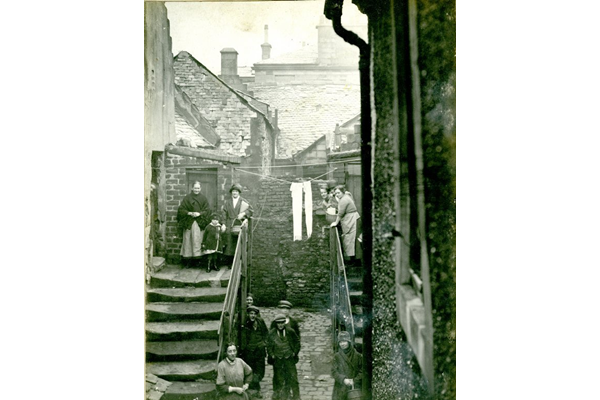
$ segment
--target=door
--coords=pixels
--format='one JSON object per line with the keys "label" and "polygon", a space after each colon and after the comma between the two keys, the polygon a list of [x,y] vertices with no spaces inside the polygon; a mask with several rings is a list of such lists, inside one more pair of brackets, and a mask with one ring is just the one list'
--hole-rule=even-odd
{"label": "door", "polygon": [[201,193],[207,198],[211,210],[216,211],[217,203],[217,168],[212,167],[208,168],[187,169],[187,183],[188,193],[191,192],[193,184],[198,180],[201,184]]}
{"label": "door", "polygon": [[354,199],[355,204],[360,215],[362,215],[362,184],[361,167],[360,163],[347,163],[346,166],[346,172],[345,181],[347,190],[351,193]]}
{"label": "door", "polygon": [[[354,162],[346,164],[346,176],[345,178],[346,188],[352,195],[359,214],[359,215],[363,216],[362,203],[362,183],[361,166],[360,162],[356,163]],[[356,245],[356,256],[358,259],[362,259],[362,244]],[[362,232],[362,219],[359,219],[357,223],[357,239]]]}

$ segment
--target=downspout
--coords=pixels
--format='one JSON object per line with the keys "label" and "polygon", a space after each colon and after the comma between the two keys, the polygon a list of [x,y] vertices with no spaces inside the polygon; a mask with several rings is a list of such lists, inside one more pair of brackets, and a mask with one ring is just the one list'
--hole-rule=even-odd
{"label": "downspout", "polygon": [[326,18],[331,20],[335,33],[348,43],[359,48],[359,64],[361,95],[361,163],[362,185],[362,212],[361,216],[362,224],[363,246],[367,247],[363,253],[362,267],[363,273],[363,293],[361,301],[364,316],[363,345],[362,349],[364,373],[362,386],[363,400],[371,400],[372,378],[372,285],[372,254],[370,250],[372,243],[372,213],[371,136],[370,87],[370,46],[355,33],[344,28],[341,23],[343,0],[325,0],[324,13]]}

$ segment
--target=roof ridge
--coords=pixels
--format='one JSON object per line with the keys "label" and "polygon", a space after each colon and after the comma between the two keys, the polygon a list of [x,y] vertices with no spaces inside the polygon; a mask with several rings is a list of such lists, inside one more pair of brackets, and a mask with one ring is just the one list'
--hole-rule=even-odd
{"label": "roof ridge", "polygon": [[207,67],[199,61],[190,53],[182,49],[173,59],[178,59],[178,57],[184,53],[188,55],[191,60],[203,68],[207,71],[220,82],[239,98],[245,104],[258,113],[262,115],[272,128],[272,125],[269,120],[266,114],[265,114],[260,110],[248,102],[243,96],[238,93],[236,89],[233,88],[215,74]]}

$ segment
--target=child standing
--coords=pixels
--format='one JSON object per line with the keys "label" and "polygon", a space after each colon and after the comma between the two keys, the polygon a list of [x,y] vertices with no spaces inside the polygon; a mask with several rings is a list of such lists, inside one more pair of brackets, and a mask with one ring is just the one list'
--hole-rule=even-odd
{"label": "child standing", "polygon": [[218,253],[222,253],[222,248],[221,235],[226,229],[225,225],[219,223],[219,214],[214,211],[211,215],[211,222],[206,226],[202,245],[203,249],[203,254],[207,255],[208,259],[207,266],[207,273],[214,269],[214,270],[218,270],[216,263]]}

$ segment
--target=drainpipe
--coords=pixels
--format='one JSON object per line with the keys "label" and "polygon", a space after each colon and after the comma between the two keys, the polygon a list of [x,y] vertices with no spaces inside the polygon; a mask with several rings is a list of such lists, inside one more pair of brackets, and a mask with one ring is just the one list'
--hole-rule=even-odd
{"label": "drainpipe", "polygon": [[359,48],[359,64],[361,95],[361,163],[362,185],[362,212],[361,216],[362,224],[363,246],[367,247],[363,253],[362,267],[363,271],[363,293],[361,301],[364,319],[363,342],[363,356],[364,376],[362,387],[364,400],[371,400],[372,376],[372,276],[372,254],[370,250],[372,242],[372,196],[371,189],[372,185],[371,166],[371,124],[370,101],[370,46],[355,33],[344,28],[341,23],[343,0],[325,0],[324,16],[331,20],[335,33],[347,42]]}

